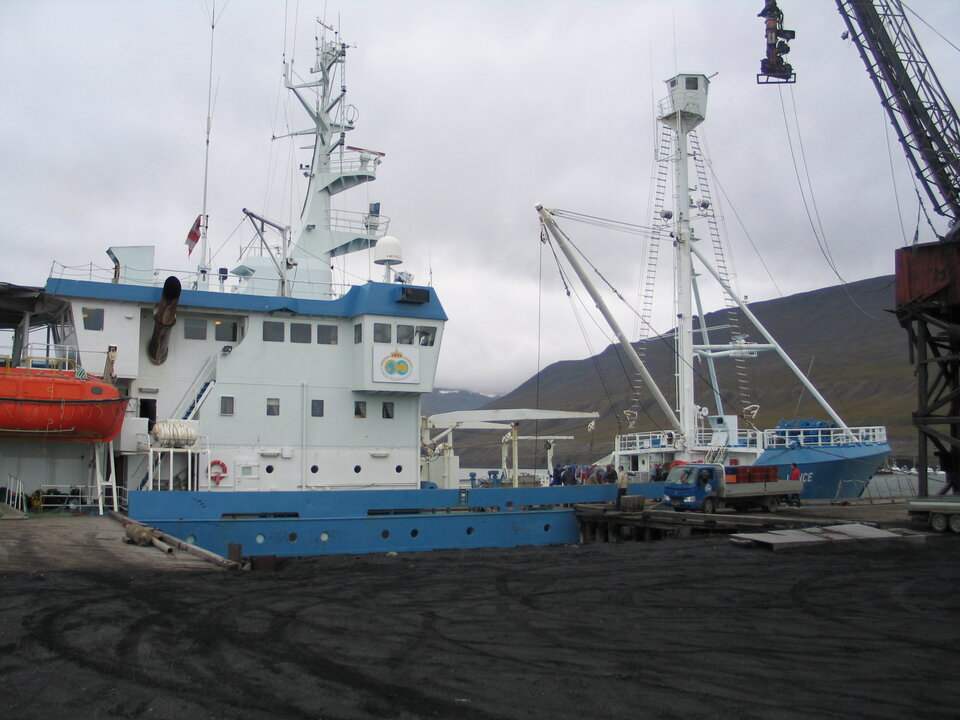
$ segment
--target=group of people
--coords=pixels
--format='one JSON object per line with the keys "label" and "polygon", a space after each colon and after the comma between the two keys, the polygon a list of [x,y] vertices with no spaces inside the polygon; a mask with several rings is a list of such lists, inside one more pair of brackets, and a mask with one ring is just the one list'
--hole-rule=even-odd
{"label": "group of people", "polygon": [[628,482],[628,476],[622,465],[617,470],[613,464],[585,466],[567,465],[563,466],[559,465],[555,466],[550,484],[551,486],[566,485],[585,485],[618,484],[625,489]]}

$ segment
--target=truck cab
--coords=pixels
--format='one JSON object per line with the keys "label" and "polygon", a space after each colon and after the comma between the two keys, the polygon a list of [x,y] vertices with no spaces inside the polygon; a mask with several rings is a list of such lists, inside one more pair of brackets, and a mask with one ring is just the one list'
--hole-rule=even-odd
{"label": "truck cab", "polygon": [[[689,509],[694,510],[704,510],[704,500],[715,498],[719,475],[722,473],[723,467],[718,465],[694,463],[674,466],[669,472],[665,482],[663,502],[665,506],[672,507],[677,510]],[[711,506],[716,507],[715,500]]]}

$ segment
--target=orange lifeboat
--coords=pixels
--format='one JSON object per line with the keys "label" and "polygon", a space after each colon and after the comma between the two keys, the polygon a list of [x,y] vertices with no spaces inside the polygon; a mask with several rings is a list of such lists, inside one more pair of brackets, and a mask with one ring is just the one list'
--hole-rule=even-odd
{"label": "orange lifeboat", "polygon": [[128,398],[122,397],[116,387],[97,378],[80,376],[72,371],[29,368],[0,368],[0,436],[36,437],[48,440],[103,442],[112,440],[120,433]]}

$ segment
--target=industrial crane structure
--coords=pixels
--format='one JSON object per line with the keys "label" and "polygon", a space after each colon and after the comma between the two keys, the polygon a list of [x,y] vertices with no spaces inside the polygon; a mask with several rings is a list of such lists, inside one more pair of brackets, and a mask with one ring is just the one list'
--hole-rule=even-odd
{"label": "industrial crane structure", "polygon": [[896,252],[896,316],[909,335],[911,363],[915,365],[919,401],[912,419],[918,431],[918,495],[927,496],[928,447],[931,443],[948,480],[945,489],[960,494],[960,221],[960,120],[911,28],[900,0],[836,0],[839,12],[875,86],[909,162],[934,211],[948,220],[950,229],[937,242],[916,244]]}

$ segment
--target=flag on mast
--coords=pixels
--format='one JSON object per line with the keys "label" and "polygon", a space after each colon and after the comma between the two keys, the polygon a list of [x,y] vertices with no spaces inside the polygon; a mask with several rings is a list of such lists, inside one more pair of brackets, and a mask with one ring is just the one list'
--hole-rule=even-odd
{"label": "flag on mast", "polygon": [[185,243],[188,248],[188,255],[190,255],[198,242],[200,238],[202,215],[198,215],[194,223],[187,236]]}

